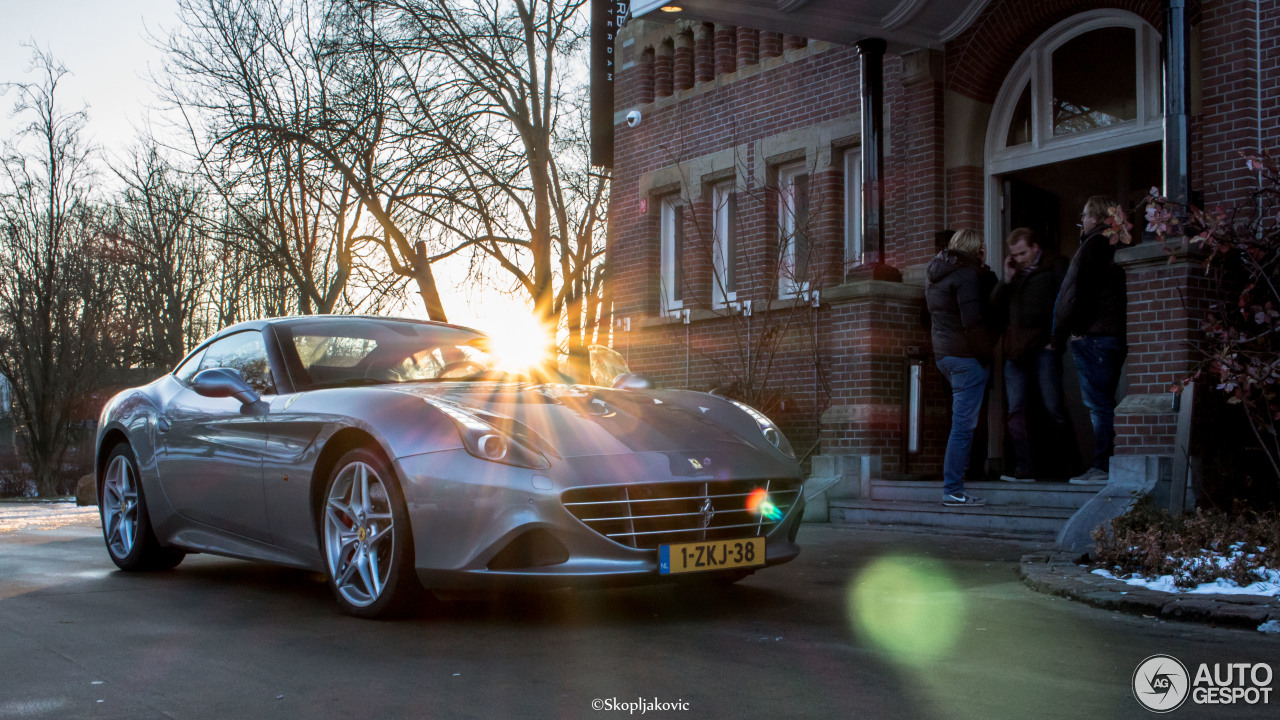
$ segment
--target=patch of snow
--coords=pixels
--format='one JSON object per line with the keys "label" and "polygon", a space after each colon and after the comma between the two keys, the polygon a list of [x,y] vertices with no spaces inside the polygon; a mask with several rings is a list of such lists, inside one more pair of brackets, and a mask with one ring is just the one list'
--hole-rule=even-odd
{"label": "patch of snow", "polygon": [[1225,595],[1238,594],[1269,596],[1280,596],[1280,571],[1269,569],[1262,570],[1265,579],[1242,587],[1230,579],[1221,578],[1189,588],[1180,588],[1175,585],[1174,575],[1164,575],[1154,579],[1134,574],[1119,577],[1104,568],[1091,571],[1097,575],[1122,581],[1129,585],[1145,587],[1149,589],[1170,593],[1197,594],[1221,594]]}
{"label": "patch of snow", "polygon": [[1258,626],[1257,631],[1265,633],[1280,633],[1280,620],[1270,620]]}

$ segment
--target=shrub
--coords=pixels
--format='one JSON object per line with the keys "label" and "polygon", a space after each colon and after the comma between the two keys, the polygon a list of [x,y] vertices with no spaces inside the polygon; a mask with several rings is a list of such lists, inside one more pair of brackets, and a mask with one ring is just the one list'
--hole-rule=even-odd
{"label": "shrub", "polygon": [[1280,569],[1280,516],[1275,511],[1260,514],[1239,506],[1230,513],[1203,509],[1174,518],[1166,510],[1157,510],[1149,498],[1144,498],[1128,513],[1095,531],[1096,551],[1094,566],[1121,574],[1136,574],[1153,578],[1171,574],[1177,587],[1188,588],[1220,578],[1228,578],[1242,587],[1257,582],[1264,568]]}
{"label": "shrub", "polygon": [[1280,487],[1280,212],[1280,163],[1265,153],[1244,156],[1246,170],[1257,175],[1254,190],[1231,211],[1221,208],[1203,209],[1165,198],[1154,187],[1147,199],[1146,230],[1165,240],[1187,238],[1194,247],[1205,252],[1205,271],[1211,285],[1209,311],[1203,319],[1204,340],[1198,345],[1204,360],[1197,371],[1174,388],[1194,379],[1213,387],[1242,409],[1257,442],[1270,462],[1272,488]]}

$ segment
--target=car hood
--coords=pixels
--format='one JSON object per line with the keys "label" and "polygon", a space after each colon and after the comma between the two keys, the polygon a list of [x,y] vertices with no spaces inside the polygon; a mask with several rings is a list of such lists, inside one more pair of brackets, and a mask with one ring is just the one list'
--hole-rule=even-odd
{"label": "car hood", "polygon": [[495,383],[410,386],[401,390],[430,400],[446,402],[464,408],[472,408],[520,423],[547,443],[558,454],[565,458],[650,452],[754,455],[763,451],[743,438],[743,429],[759,432],[744,412],[719,397],[684,391],[625,391],[583,386]]}

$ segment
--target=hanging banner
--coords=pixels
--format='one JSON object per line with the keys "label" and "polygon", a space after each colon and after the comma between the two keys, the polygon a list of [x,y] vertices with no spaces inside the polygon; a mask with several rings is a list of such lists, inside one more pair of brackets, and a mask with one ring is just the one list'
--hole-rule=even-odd
{"label": "hanging banner", "polygon": [[613,167],[614,122],[614,82],[618,65],[615,48],[617,33],[625,22],[629,13],[630,2],[619,2],[615,0],[592,0],[591,13],[591,85],[590,156],[592,166]]}

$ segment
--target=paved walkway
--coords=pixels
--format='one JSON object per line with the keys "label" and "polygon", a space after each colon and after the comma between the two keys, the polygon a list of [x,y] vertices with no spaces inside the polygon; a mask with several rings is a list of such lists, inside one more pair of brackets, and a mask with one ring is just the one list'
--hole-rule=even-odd
{"label": "paved walkway", "polygon": [[1096,575],[1080,563],[1080,553],[1045,552],[1023,555],[1019,571],[1025,583],[1039,592],[1066,597],[1101,608],[1167,619],[1206,622],[1212,624],[1255,628],[1268,621],[1280,621],[1280,598],[1254,595],[1174,594],[1131,585],[1119,580]]}
{"label": "paved walkway", "polygon": [[[1046,551],[1028,553],[1022,557],[1019,572],[1025,584],[1039,592],[1071,599],[1103,609],[1171,620],[1202,622],[1217,625],[1254,628],[1269,621],[1280,621],[1280,598],[1249,595],[1172,594],[1127,584],[1122,581],[1095,575],[1079,563],[1079,554]],[[3,500],[0,504],[0,535],[22,531],[39,531],[42,536],[87,527],[100,527],[97,507],[77,507],[73,501]]]}

